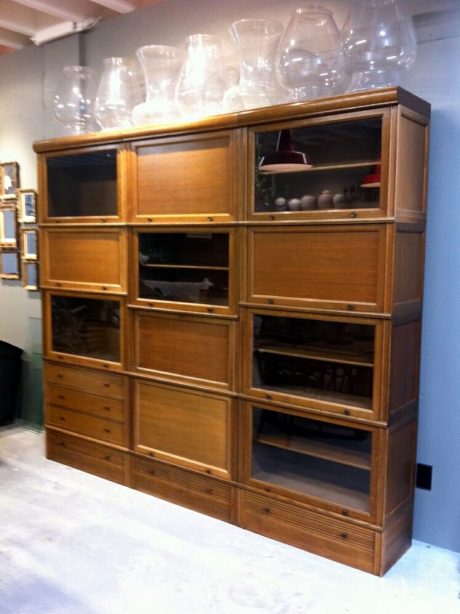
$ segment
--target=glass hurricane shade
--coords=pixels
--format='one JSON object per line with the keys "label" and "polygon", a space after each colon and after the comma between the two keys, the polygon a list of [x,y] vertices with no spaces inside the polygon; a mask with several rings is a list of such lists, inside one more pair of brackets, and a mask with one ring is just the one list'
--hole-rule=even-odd
{"label": "glass hurricane shade", "polygon": [[162,123],[174,121],[178,118],[179,112],[174,97],[174,89],[182,62],[185,56],[183,50],[172,46],[160,45],[147,45],[138,49],[136,54],[142,68],[146,86],[146,100],[133,108],[132,116],[133,123],[137,125]]}
{"label": "glass hurricane shade", "polygon": [[140,92],[135,71],[131,63],[128,59],[120,57],[108,57],[103,60],[103,69],[97,92],[95,104],[95,115],[102,129],[125,128],[132,125],[131,116],[133,107],[140,102]]}
{"label": "glass hurricane shade", "polygon": [[94,103],[97,86],[96,77],[96,72],[88,67],[77,65],[72,65],[63,67],[53,101],[53,108],[54,118],[65,127],[66,133],[71,134],[85,133],[90,131],[97,130],[98,126],[94,116]]}
{"label": "glass hurricane shade", "polygon": [[341,37],[341,44],[346,70],[351,76],[351,82],[347,91],[353,91],[383,87],[398,84],[400,79],[401,70],[409,67],[416,57],[417,47],[415,31],[411,16],[405,13],[401,8],[398,0],[355,0],[353,4],[343,29]]}

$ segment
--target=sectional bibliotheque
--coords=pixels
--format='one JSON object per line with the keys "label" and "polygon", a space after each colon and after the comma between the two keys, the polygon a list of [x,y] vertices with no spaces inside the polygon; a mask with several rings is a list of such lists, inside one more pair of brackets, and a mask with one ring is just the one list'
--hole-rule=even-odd
{"label": "sectional bibliotheque", "polygon": [[151,126],[66,137],[34,143],[39,171],[40,284],[43,301],[47,457],[380,576],[410,547],[414,485],[425,232],[429,104],[401,88],[386,88],[162,126]]}

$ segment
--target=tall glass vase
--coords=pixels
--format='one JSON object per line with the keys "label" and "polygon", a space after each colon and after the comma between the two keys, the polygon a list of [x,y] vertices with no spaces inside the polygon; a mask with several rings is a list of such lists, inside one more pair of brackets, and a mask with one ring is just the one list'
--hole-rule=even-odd
{"label": "tall glass vase", "polygon": [[95,119],[94,112],[94,104],[97,85],[96,76],[96,72],[88,67],[77,65],[72,65],[63,67],[53,102],[54,119],[63,125],[67,134],[76,134],[88,132],[98,129],[98,125]]}
{"label": "tall glass vase", "polygon": [[178,119],[179,113],[174,97],[174,89],[180,68],[184,58],[184,52],[179,48],[163,45],[147,45],[138,49],[136,54],[142,67],[146,86],[146,100],[133,108],[132,116],[133,122],[136,125],[163,123]]}
{"label": "tall glass vase", "polygon": [[397,0],[355,0],[343,29],[341,37],[341,43],[347,72],[351,75],[351,81],[348,90],[353,91],[389,86],[398,84],[401,76],[401,72],[412,64],[416,56],[417,46],[414,26],[410,15],[404,13]]}
{"label": "tall glass vase", "polygon": [[108,57],[103,60],[103,70],[99,84],[95,104],[95,115],[102,129],[125,128],[132,125],[131,116],[133,107],[140,102],[140,92],[136,74],[131,62],[127,59],[122,57]]}
{"label": "tall glass vase", "polygon": [[187,37],[186,42],[186,57],[181,69],[176,88],[175,99],[182,116],[189,119],[194,119],[210,115],[222,113],[222,101],[225,90],[225,83],[223,67],[223,58],[220,39],[216,36],[205,34],[195,34]]}
{"label": "tall glass vase", "polygon": [[332,12],[321,7],[298,8],[293,12],[285,33],[281,42],[278,54],[277,68],[280,81],[289,92],[289,99],[295,101],[337,94],[344,89],[344,72],[340,44],[340,35],[333,17]]}
{"label": "tall glass vase", "polygon": [[275,58],[277,47],[282,35],[284,28],[280,22],[268,19],[242,19],[233,23],[230,28],[230,32],[237,47],[240,67],[240,75],[238,84],[228,89],[224,97],[224,109],[230,112],[273,105],[285,101],[285,93],[276,80],[275,65]]}

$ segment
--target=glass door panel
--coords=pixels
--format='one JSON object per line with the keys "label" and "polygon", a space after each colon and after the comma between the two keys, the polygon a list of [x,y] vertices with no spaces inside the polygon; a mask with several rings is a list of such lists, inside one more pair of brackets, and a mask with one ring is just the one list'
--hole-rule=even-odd
{"label": "glass door panel", "polygon": [[252,387],[331,403],[339,403],[362,409],[371,409],[373,393],[375,329],[373,325],[302,318],[265,315],[254,315],[253,330],[253,366]]}
{"label": "glass door panel", "polygon": [[287,490],[325,500],[343,507],[355,509],[361,512],[370,512],[371,460],[372,432],[366,430],[318,421],[269,409],[254,407],[252,411],[252,453],[251,478]]}
{"label": "glass door panel", "polygon": [[140,298],[179,302],[218,305],[228,305],[229,297],[229,237],[227,233],[193,232],[176,233],[139,233],[139,286],[138,290]]}

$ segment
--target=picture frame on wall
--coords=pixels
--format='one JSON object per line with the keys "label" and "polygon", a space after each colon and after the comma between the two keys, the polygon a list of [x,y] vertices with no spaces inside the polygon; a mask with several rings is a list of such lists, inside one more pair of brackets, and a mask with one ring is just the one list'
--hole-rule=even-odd
{"label": "picture frame on wall", "polygon": [[38,290],[38,262],[22,260],[22,283],[24,288],[30,291],[34,291]]}
{"label": "picture frame on wall", "polygon": [[0,207],[0,248],[17,249],[17,210],[15,204],[10,206],[4,206]]}
{"label": "picture frame on wall", "polygon": [[20,274],[21,272],[19,262],[19,255],[17,251],[11,250],[13,251],[4,251],[0,252],[0,279],[15,280],[20,278]]}
{"label": "picture frame on wall", "polygon": [[20,223],[36,223],[37,219],[37,194],[35,190],[29,189],[23,189],[19,190],[18,197],[19,219]]}
{"label": "picture frame on wall", "polygon": [[22,256],[24,260],[30,261],[37,260],[38,256],[38,234],[36,229],[28,229],[26,228],[22,230]]}
{"label": "picture frame on wall", "polygon": [[7,197],[15,198],[17,190],[20,188],[19,165],[17,162],[5,162],[1,164],[1,190],[3,198]]}

